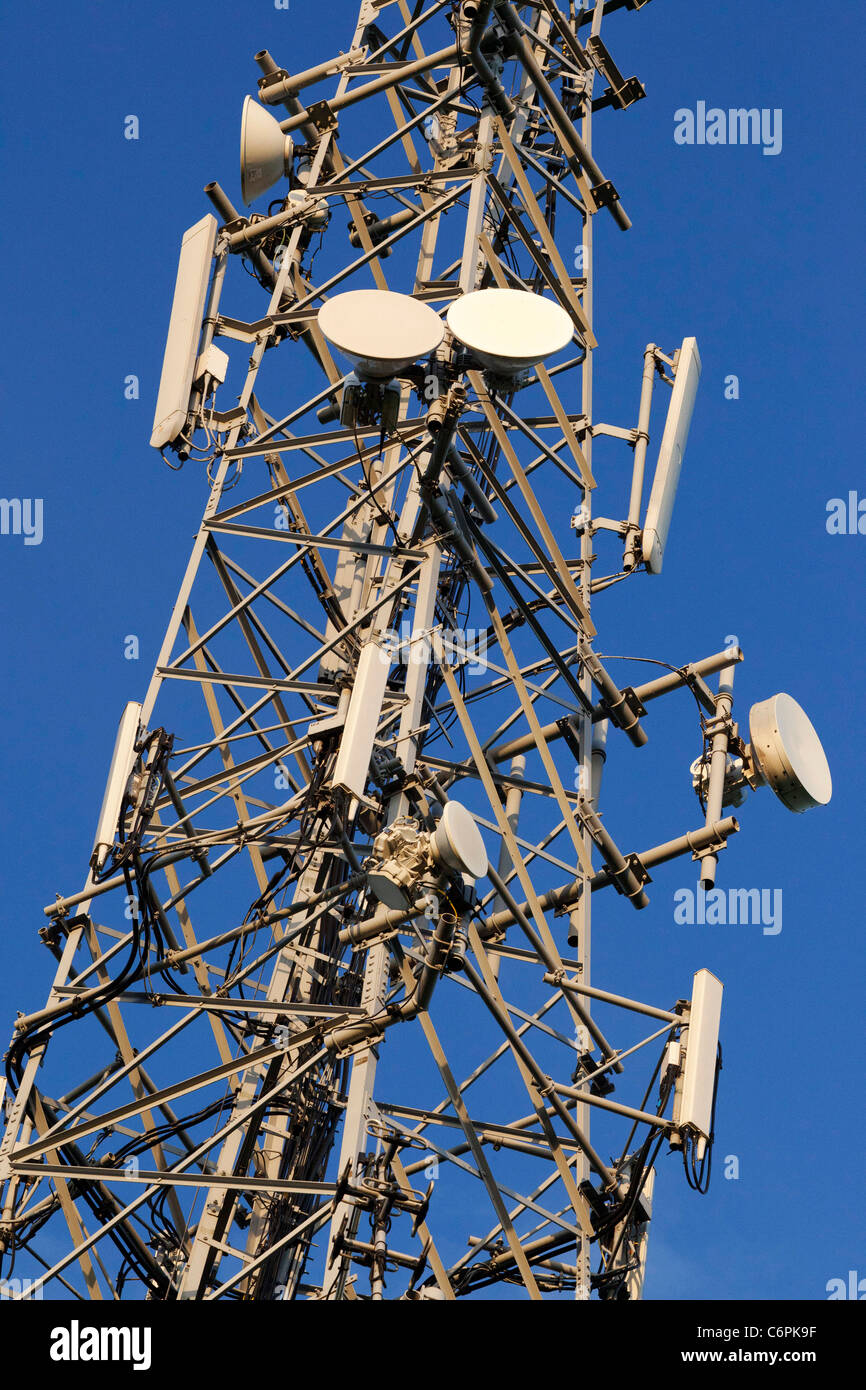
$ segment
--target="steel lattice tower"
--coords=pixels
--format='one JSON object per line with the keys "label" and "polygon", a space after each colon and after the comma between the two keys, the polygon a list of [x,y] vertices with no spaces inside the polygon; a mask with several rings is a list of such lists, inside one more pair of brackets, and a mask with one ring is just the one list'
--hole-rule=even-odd
{"label": "steel lattice tower", "polygon": [[[623,79],[602,37],[647,0],[571,5],[364,0],[346,53],[293,76],[262,51],[255,130],[293,137],[269,213],[241,216],[218,183],[205,189],[215,210],[186,235],[172,323],[177,330],[195,256],[205,264],[189,383],[168,351],[163,386],[183,389],[184,409],[163,447],[208,476],[205,510],[144,701],[127,709],[85,886],[47,907],[42,936],[58,963],[44,1009],[20,1017],[7,1057],[0,1173],[0,1247],[8,1274],[18,1251],[42,1258],[46,1297],[203,1299],[492,1297],[507,1282],[530,1296],[641,1297],[655,1158],[664,1142],[682,1151],[689,1181],[704,1186],[712,1128],[693,1119],[715,1086],[718,990],[708,973],[672,982],[670,1000],[645,1005],[592,982],[590,910],[597,891],[611,914],[644,908],[650,869],[692,855],[707,886],[736,821],[722,810],[761,774],[730,713],[738,648],[683,662],[641,686],[621,687],[596,653],[597,594],[659,566],[642,515],[654,393],[685,392],[697,350],[646,348],[637,424],[599,427],[593,415],[593,243],[596,218],[611,238],[630,227],[618,192],[592,156],[595,112],[612,121],[645,94],[638,79]],[[354,288],[402,292],[443,315],[458,298],[484,288],[517,289],[555,302],[572,322],[572,343],[552,361],[511,375],[493,369],[449,332],[433,355],[397,372],[399,393],[350,377],[318,322],[321,305]],[[650,701],[678,690],[704,750],[695,776],[704,812],[651,848],[630,846],[628,825],[598,812],[605,739],[640,748]],[[630,497],[610,496],[611,521],[594,510],[593,435],[610,433],[634,454]],[[470,810],[484,837],[489,866],[474,882],[446,830]],[[260,284],[258,309],[233,318],[228,294],[251,301],[240,258]],[[243,174],[248,188],[267,178],[251,152]]]}

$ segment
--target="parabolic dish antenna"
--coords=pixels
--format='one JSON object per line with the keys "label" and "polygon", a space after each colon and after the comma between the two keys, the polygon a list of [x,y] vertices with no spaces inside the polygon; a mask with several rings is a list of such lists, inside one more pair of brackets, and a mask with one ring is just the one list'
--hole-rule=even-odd
{"label": "parabolic dish antenna", "polygon": [[328,300],[318,312],[318,323],[324,336],[352,363],[360,377],[388,379],[418,360],[429,356],[439,345],[444,337],[445,325],[433,309],[411,296],[384,290],[370,289],[345,292]]}
{"label": "parabolic dish antenna", "polygon": [[434,853],[451,869],[475,879],[483,877],[487,873],[488,859],[483,838],[472,814],[458,802],[450,801],[446,804],[433,838]]}
{"label": "parabolic dish antenna", "polygon": [[466,293],[453,302],[447,313],[448,327],[457,339],[475,355],[483,365],[507,375],[535,366],[567,345],[573,336],[574,326],[571,319],[561,306],[539,295],[520,290],[493,288]]}
{"label": "parabolic dish antenna", "polygon": [[293,159],[294,141],[282,131],[277,120],[255,100],[247,95],[244,102],[242,117],[240,162],[242,198],[247,206],[290,173]]}
{"label": "parabolic dish antenna", "polygon": [[801,812],[830,801],[832,793],[832,777],[821,742],[812,724],[799,704],[787,694],[780,693],[753,706],[750,711],[749,723],[752,752],[760,773],[778,798],[791,810]]}

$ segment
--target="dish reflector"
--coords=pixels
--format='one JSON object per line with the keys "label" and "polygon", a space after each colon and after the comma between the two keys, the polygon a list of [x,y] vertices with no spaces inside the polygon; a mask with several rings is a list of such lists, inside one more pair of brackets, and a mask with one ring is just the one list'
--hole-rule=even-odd
{"label": "dish reflector", "polygon": [[483,839],[472,814],[458,802],[450,801],[446,804],[433,838],[434,853],[450,868],[474,879],[482,878],[488,869],[488,858]]}
{"label": "dish reflector", "polygon": [[258,197],[290,173],[294,148],[292,138],[283,133],[276,119],[255,100],[247,95],[244,102],[242,118],[240,162],[241,166],[241,186],[243,202],[248,206]]}
{"label": "dish reflector", "polygon": [[823,748],[815,729],[800,705],[787,694],[780,693],[751,707],[749,723],[752,752],[760,773],[778,798],[792,811],[803,812],[813,807],[829,803],[832,793],[832,778]]}
{"label": "dish reflector", "polygon": [[447,312],[447,324],[454,336],[486,366],[507,375],[535,366],[567,345],[573,336],[574,326],[570,317],[559,305],[539,295],[520,290],[492,288],[468,293],[454,301]]}
{"label": "dish reflector", "polygon": [[432,308],[410,296],[389,291],[372,289],[345,292],[328,300],[318,312],[318,323],[324,336],[351,362],[360,377],[388,379],[423,357],[428,357],[441,344],[445,331],[444,324]]}

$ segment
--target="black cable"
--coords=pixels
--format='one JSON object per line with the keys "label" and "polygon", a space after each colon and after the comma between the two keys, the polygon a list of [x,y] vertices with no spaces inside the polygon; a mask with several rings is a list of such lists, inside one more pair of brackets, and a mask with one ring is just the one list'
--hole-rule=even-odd
{"label": "black cable", "polygon": [[712,1173],[712,1153],[714,1142],[715,1119],[719,1078],[722,1067],[722,1051],[720,1043],[717,1050],[717,1057],[711,1114],[710,1131],[706,1149],[698,1170],[697,1166],[693,1142],[689,1136],[683,1148],[683,1162],[687,1181],[690,1187],[704,1196],[708,1192]]}

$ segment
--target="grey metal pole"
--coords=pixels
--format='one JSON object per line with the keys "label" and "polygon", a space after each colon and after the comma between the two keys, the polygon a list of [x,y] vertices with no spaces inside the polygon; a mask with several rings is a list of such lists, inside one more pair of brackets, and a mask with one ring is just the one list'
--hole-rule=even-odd
{"label": "grey metal pole", "polygon": [[[506,792],[504,808],[506,817],[516,836],[523,793],[519,786],[511,785]],[[501,842],[497,870],[499,877],[505,880],[513,869],[512,861],[504,838]],[[521,778],[525,772],[526,757],[518,754],[511,762],[510,772],[513,777]],[[491,964],[494,976],[498,978],[500,960],[495,956]],[[500,894],[494,900],[494,908],[505,906]]]}
{"label": "grey metal pole", "polygon": [[632,481],[627,522],[626,540],[623,566],[626,571],[632,570],[637,562],[637,554],[640,531],[640,519],[643,491],[646,455],[649,441],[649,428],[653,390],[656,373],[656,344],[648,344],[645,350],[636,440],[635,444]]}
{"label": "grey metal pole", "polygon": [[[553,116],[562,142],[571,152],[570,166],[578,173],[574,167],[577,163],[587,169],[596,190],[602,187],[611,187],[592,155],[589,145],[582,140],[535,59],[530,46],[526,39],[521,21],[509,3],[497,3],[496,7],[510,33],[514,51],[531,76],[539,92],[543,97]],[[612,194],[612,200],[606,203],[614,220],[622,230],[628,230],[632,225],[616,194]]]}
{"label": "grey metal pole", "polygon": [[[733,816],[702,827],[655,847],[639,852],[636,856],[647,869],[686,854],[719,847],[730,835],[738,832],[739,824]],[[584,880],[579,878],[569,883],[540,895],[538,901],[543,910],[565,911],[580,899]],[[504,909],[487,917],[482,933],[485,938],[496,935],[516,920],[512,910]],[[611,870],[607,866],[595,874],[588,884],[591,893],[611,884]],[[518,904],[522,913],[527,911],[528,903]]]}
{"label": "grey metal pole", "polygon": [[[343,92],[328,103],[331,111],[337,113],[373,96],[389,90],[398,83],[436,67],[450,65],[459,55],[458,45],[451,45],[434,53],[410,63],[395,65],[395,72],[385,74],[370,82]],[[281,79],[260,89],[259,94],[262,103],[269,105],[279,105],[286,96],[293,96],[294,89]],[[280,123],[281,131],[288,133],[308,123],[311,119],[310,112],[305,109],[298,114]]]}
{"label": "grey metal pole", "polygon": [[[733,688],[735,665],[731,664],[722,671],[715,703],[716,707],[712,728],[711,754],[706,809],[706,822],[707,828],[717,821],[721,815],[724,793],[730,732],[730,719],[733,702]],[[709,850],[701,855],[700,866],[700,883],[705,892],[714,886],[718,860],[716,852]]]}

